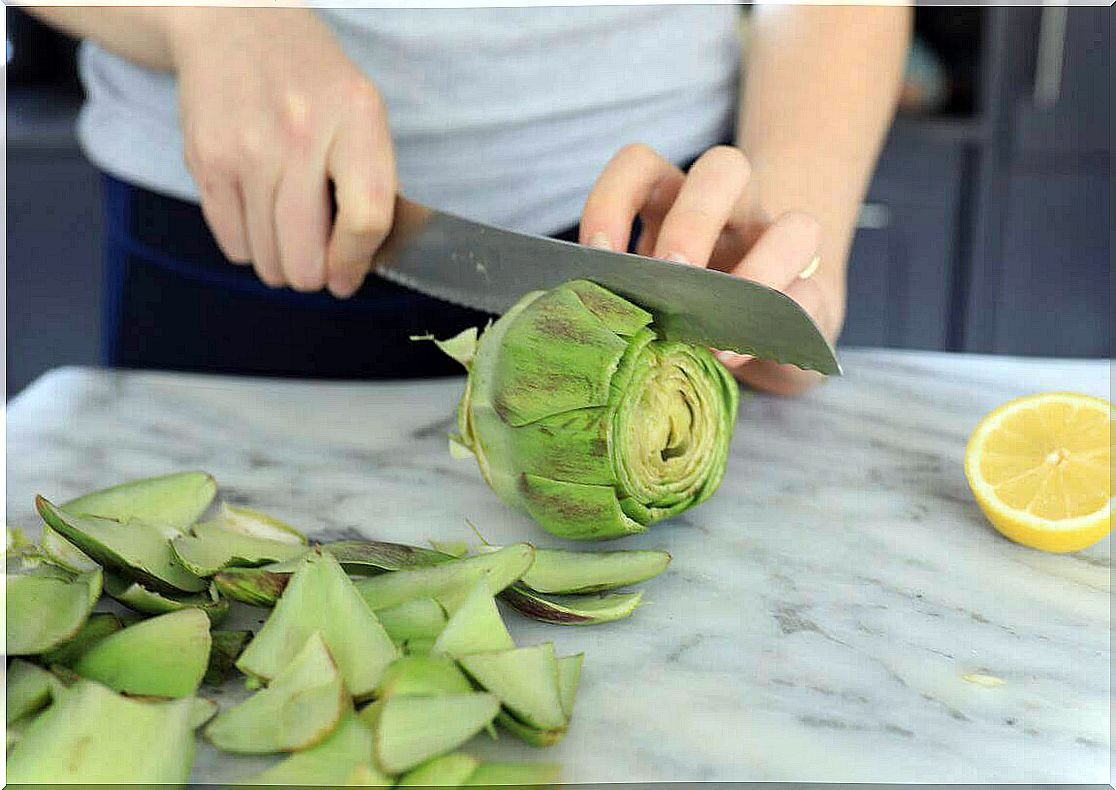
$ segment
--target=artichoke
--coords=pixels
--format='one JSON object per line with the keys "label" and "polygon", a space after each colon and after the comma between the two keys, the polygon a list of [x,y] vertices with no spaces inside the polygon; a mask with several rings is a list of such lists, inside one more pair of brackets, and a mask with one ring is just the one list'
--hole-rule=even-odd
{"label": "artichoke", "polygon": [[488,485],[507,503],[526,512],[549,532],[568,539],[609,539],[645,531],[650,524],[682,512],[706,500],[722,480],[740,395],[735,380],[706,348],[658,338],[651,313],[591,282],[577,279],[553,289],[529,293],[479,336],[474,328],[438,345],[467,366],[469,374],[457,413],[458,434],[451,436],[451,447],[473,454]]}

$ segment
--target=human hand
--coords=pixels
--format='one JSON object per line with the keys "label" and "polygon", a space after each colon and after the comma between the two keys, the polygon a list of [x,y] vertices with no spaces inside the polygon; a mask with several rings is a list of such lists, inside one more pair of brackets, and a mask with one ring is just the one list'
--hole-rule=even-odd
{"label": "human hand", "polygon": [[[638,215],[642,228],[636,250],[637,254],[720,270],[782,291],[802,306],[832,343],[837,338],[843,320],[844,284],[820,274],[821,225],[816,218],[804,212],[787,212],[773,219],[763,210],[747,158],[737,147],[716,146],[701,156],[686,174],[645,145],[628,145],[609,162],[590,191],[581,219],[580,243],[620,251],[628,249],[632,223]],[[819,374],[730,352],[717,352],[718,358],[741,380],[758,388],[781,394],[798,394],[822,379]]]}
{"label": "human hand", "polygon": [[[211,8],[169,8],[168,39],[179,88],[179,101],[187,164],[198,186],[203,214],[224,254],[235,264],[251,264],[262,281],[273,288],[288,285],[297,291],[317,291],[326,286],[338,298],[353,295],[369,271],[372,255],[391,229],[397,180],[385,108],[377,89],[344,53],[327,27],[309,10],[301,8]],[[330,181],[335,191],[336,216],[331,218]]]}

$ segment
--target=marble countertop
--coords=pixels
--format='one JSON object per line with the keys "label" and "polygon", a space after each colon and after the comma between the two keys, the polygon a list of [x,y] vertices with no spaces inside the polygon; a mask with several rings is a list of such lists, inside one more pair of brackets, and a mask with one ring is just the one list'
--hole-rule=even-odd
{"label": "marble countertop", "polygon": [[[964,441],[980,416],[1010,397],[1051,388],[1109,396],[1109,362],[1030,360],[925,353],[845,350],[846,375],[797,400],[745,396],[722,491],[700,508],[613,547],[661,547],[675,556],[669,572],[645,586],[647,603],[625,622],[587,628],[561,628],[508,617],[514,636],[527,643],[553,639],[560,651],[588,653],[574,722],[565,741],[546,751],[478,738],[470,748],[496,759],[557,759],[568,782],[778,780],[872,782],[1108,782],[1110,778],[1110,539],[1073,556],[1046,555],[1009,543],[988,526],[971,498],[961,469]],[[7,518],[10,525],[34,529],[33,494],[58,500],[125,479],[196,467],[214,473],[226,498],[271,512],[321,539],[361,535],[408,542],[471,537],[467,517],[494,543],[526,539],[557,545],[524,517],[505,508],[483,484],[472,462],[451,460],[444,440],[462,381],[323,383],[63,369],[42,378],[7,406]],[[202,751],[194,776],[206,782],[246,775],[243,764]],[[1001,685],[973,683],[973,674],[999,678]]]}

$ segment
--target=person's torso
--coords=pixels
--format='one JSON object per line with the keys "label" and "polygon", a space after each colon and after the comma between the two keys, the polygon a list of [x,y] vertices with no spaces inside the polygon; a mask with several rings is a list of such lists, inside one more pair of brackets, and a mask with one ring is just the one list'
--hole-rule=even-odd
{"label": "person's torso", "polygon": [[[318,9],[346,52],[377,84],[388,107],[402,189],[411,198],[463,215],[532,232],[550,233],[575,222],[589,187],[609,158],[625,143],[645,142],[679,163],[731,135],[739,61],[738,8],[731,6],[659,6],[460,9]],[[174,80],[168,75],[148,71],[87,42],[80,60],[88,97],[79,126],[83,148],[97,165],[127,180],[173,196],[197,200],[196,189],[182,159]]]}

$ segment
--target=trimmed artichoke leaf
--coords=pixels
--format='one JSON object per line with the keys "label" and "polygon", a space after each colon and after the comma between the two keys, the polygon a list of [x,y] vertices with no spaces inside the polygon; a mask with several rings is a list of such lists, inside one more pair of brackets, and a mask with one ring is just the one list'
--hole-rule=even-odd
{"label": "trimmed artichoke leaf", "polygon": [[24,567],[34,567],[43,560],[49,558],[45,556],[42,549],[36,542],[29,538],[22,528],[7,526],[6,534],[5,559],[17,559],[22,561]]}
{"label": "trimmed artichoke leaf", "polygon": [[200,609],[209,617],[212,624],[219,624],[227,617],[229,610],[229,602],[219,596],[215,587],[211,585],[210,590],[201,593],[170,595],[150,590],[137,582],[132,582],[110,573],[105,576],[104,592],[111,597],[134,611],[148,615],[158,615],[190,608]]}
{"label": "trimmed artichoke leaf", "polygon": [[84,495],[63,504],[60,509],[77,516],[95,516],[120,522],[137,521],[143,522],[171,535],[184,531],[197,521],[213,501],[217,488],[215,479],[206,472],[191,471],[135,480]]}
{"label": "trimmed artichoke leaf", "polygon": [[[373,750],[372,733],[357,717],[347,704],[336,726],[323,741],[307,749],[291,755],[259,774],[242,780],[245,785],[283,785],[291,787],[326,785],[333,786],[355,784],[391,787],[391,781],[367,765],[371,759]],[[374,774],[360,769],[365,767]]]}
{"label": "trimmed artichoke leaf", "polygon": [[665,551],[647,550],[625,550],[590,552],[535,548],[535,562],[519,581],[536,592],[556,594],[578,594],[605,591],[640,583],[660,574],[671,562],[671,555]]}
{"label": "trimmed artichoke leaf", "polygon": [[223,501],[219,509],[215,522],[224,528],[251,537],[275,541],[292,545],[307,547],[308,541],[304,534],[292,526],[278,519],[258,511],[245,507],[235,506]]}
{"label": "trimmed artichoke leaf", "polygon": [[64,688],[63,684],[50,672],[34,664],[17,658],[13,660],[7,669],[6,682],[6,724],[11,725],[18,720],[31,716],[47,706]]}
{"label": "trimmed artichoke leaf", "polygon": [[375,761],[385,773],[396,774],[410,770],[432,758],[455,750],[494,720],[499,710],[499,701],[488,693],[472,692],[427,697],[419,696],[395,696],[378,701],[361,712],[361,719],[373,728]]}
{"label": "trimmed artichoke leaf", "polygon": [[49,575],[24,574],[6,576],[6,654],[10,656],[40,654],[57,647],[78,634],[100,594],[102,579],[102,572],[98,569],[75,577],[59,578]]}
{"label": "trimmed artichoke leaf", "polygon": [[376,691],[377,698],[384,699],[393,696],[435,696],[445,694],[468,693],[474,690],[472,685],[453,660],[442,656],[403,656],[395,661],[388,667],[380,684]]}
{"label": "trimmed artichoke leaf", "polygon": [[465,785],[489,788],[511,785],[520,790],[549,787],[557,784],[561,771],[560,765],[553,763],[481,763]]}
{"label": "trimmed artichoke leaf", "polygon": [[210,655],[202,683],[211,686],[221,685],[235,670],[235,662],[252,636],[252,632],[245,630],[212,630]]}
{"label": "trimmed artichoke leaf", "polygon": [[558,625],[593,625],[611,622],[628,617],[639,605],[642,599],[642,592],[593,595],[553,596],[536,592],[520,585],[514,585],[500,593],[500,599],[521,614],[531,619]]}
{"label": "trimmed artichoke leaf", "polygon": [[478,331],[476,327],[469,327],[452,337],[445,340],[439,340],[431,334],[410,336],[411,341],[431,341],[445,354],[461,364],[464,368],[469,369],[475,354],[478,343]]}
{"label": "trimmed artichoke leaf", "polygon": [[405,655],[410,656],[425,656],[430,655],[436,638],[422,637],[415,637],[404,642],[402,646]]}
{"label": "trimmed artichoke leaf", "polygon": [[451,616],[431,648],[431,653],[435,655],[447,655],[457,658],[473,653],[514,648],[514,643],[502,619],[488,584],[483,579],[474,586]]}
{"label": "trimmed artichoke leaf", "polygon": [[455,752],[431,759],[400,777],[396,787],[461,787],[473,775],[480,763],[478,759],[465,753]]}
{"label": "trimmed artichoke leaf", "polygon": [[313,632],[320,631],[350,693],[357,698],[370,694],[378,684],[386,668],[398,655],[397,648],[334,557],[327,553],[314,550],[302,559],[268,619],[237,660],[236,665],[245,674],[264,679],[274,678],[290,661]]}
{"label": "trimmed artichoke leaf", "polygon": [[48,666],[70,667],[94,645],[106,637],[121,630],[124,626],[119,617],[111,613],[93,613],[88,618],[79,631],[69,640],[42,654],[42,662]]}
{"label": "trimmed artichoke leaf", "polygon": [[72,543],[63,537],[45,523],[42,528],[41,544],[43,553],[55,564],[75,573],[89,572],[101,567]]}
{"label": "trimmed artichoke leaf", "polygon": [[[385,571],[420,569],[450,561],[455,558],[429,549],[382,541],[350,540],[321,545],[321,550],[334,556],[346,571],[355,575],[381,574]],[[273,606],[285,588],[291,573],[298,567],[301,557],[256,568],[227,568],[217,573],[214,578],[220,592],[230,599],[257,606]]]}
{"label": "trimmed artichoke leaf", "polygon": [[571,718],[579,685],[584,657],[584,652],[572,655],[557,658],[559,690],[561,705],[567,719]]}
{"label": "trimmed artichoke leaf", "polygon": [[130,694],[175,698],[189,697],[197,691],[207,666],[211,643],[209,618],[198,609],[190,608],[138,622],[103,638],[87,650],[73,665],[73,670],[82,677],[97,681],[117,691]]}
{"label": "trimmed artichoke leaf", "polygon": [[552,642],[538,645],[458,656],[460,665],[477,683],[500,699],[502,705],[524,723],[536,729],[547,730],[562,728],[567,724],[567,717],[563,708],[559,686],[559,667]]}
{"label": "trimmed artichoke leaf", "polygon": [[167,702],[150,702],[128,699],[95,682],[80,681],[69,689],[51,706],[28,726],[8,757],[6,779],[13,784],[41,783],[67,785],[114,784],[120,785],[157,784],[184,784],[188,778],[193,760],[194,738],[191,726],[192,700],[184,699]]}
{"label": "trimmed artichoke leaf", "polygon": [[274,571],[270,567],[252,568],[240,568],[230,567],[214,575],[213,582],[221,596],[233,600],[253,606],[264,607],[273,607],[284,591],[290,579],[291,570]]}
{"label": "trimmed artichoke leaf", "polygon": [[430,538],[429,542],[432,548],[437,551],[455,558],[462,558],[468,553],[469,549],[467,541],[461,540],[455,540],[443,541]]}
{"label": "trimmed artichoke leaf", "polygon": [[441,599],[470,588],[483,578],[488,584],[489,590],[494,594],[521,577],[533,563],[533,547],[524,542],[507,546],[491,553],[443,562],[431,567],[399,571],[357,580],[356,585],[361,595],[373,610],[389,608],[417,598],[430,598]]}
{"label": "trimmed artichoke leaf", "polygon": [[441,632],[447,621],[445,610],[434,598],[417,598],[387,609],[377,610],[376,615],[392,640],[399,644],[415,638],[436,638]]}
{"label": "trimmed artichoke leaf", "polygon": [[192,729],[197,729],[203,726],[213,718],[220,711],[220,706],[215,701],[202,697],[195,697],[191,698],[192,704],[190,718],[190,725]]}
{"label": "trimmed artichoke leaf", "polygon": [[564,738],[567,732],[567,727],[563,726],[546,730],[533,727],[521,721],[512,714],[506,710],[502,710],[496,719],[496,723],[522,741],[533,747],[542,748],[553,746]]}
{"label": "trimmed artichoke leaf", "polygon": [[307,749],[324,740],[336,727],[349,702],[340,673],[320,633],[314,631],[287,666],[277,674],[269,685],[243,702],[219,713],[205,729],[206,738],[221,750],[235,753],[260,754]]}
{"label": "trimmed artichoke leaf", "polygon": [[209,583],[186,570],[173,554],[169,540],[155,527],[138,520],[124,522],[97,516],[75,516],[56,507],[40,495],[36,500],[36,506],[44,521],[103,567],[144,583],[148,587],[165,592],[201,592]]}
{"label": "trimmed artichoke leaf", "polygon": [[333,555],[348,573],[373,575],[388,571],[397,571],[431,567],[454,560],[453,556],[436,550],[390,542],[370,540],[346,540],[327,543],[322,546],[323,550]]}
{"label": "trimmed artichoke leaf", "polygon": [[218,521],[195,524],[192,535],[182,535],[171,541],[171,548],[181,564],[192,573],[201,577],[211,577],[228,566],[255,566],[286,561],[303,555],[306,551],[305,546],[246,534],[228,528]]}

